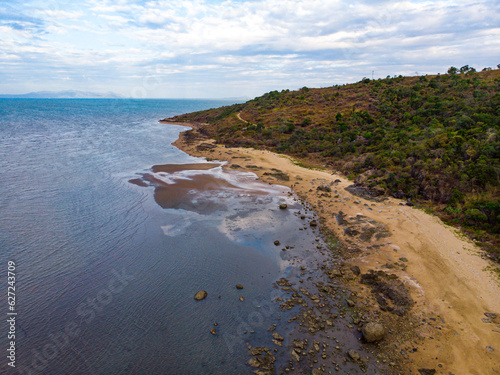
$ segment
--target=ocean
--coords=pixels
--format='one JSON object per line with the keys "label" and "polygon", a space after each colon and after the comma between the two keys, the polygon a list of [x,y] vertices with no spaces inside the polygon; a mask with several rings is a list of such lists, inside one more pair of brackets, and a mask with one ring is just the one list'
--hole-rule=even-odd
{"label": "ocean", "polygon": [[[232,104],[228,101],[191,100],[75,100],[1,99],[0,107],[0,268],[2,295],[0,306],[2,313],[15,311],[15,355],[15,368],[0,361],[1,374],[250,374],[247,345],[272,345],[268,329],[279,317],[286,318],[275,301],[282,294],[272,283],[290,271],[291,260],[273,242],[278,238],[299,248],[315,245],[315,234],[298,230],[303,224],[296,213],[305,208],[289,194],[288,188],[259,183],[253,173],[225,171],[219,166],[209,169],[180,169],[173,175],[165,165],[206,163],[205,159],[192,157],[170,145],[186,127],[158,123],[159,119],[183,113]],[[15,269],[15,309],[9,310],[6,279],[9,262]],[[0,340],[2,352],[7,352],[11,341],[7,336],[10,323],[4,320]],[[208,298],[196,302],[193,297],[200,290],[207,290]],[[279,203],[288,203],[289,210],[279,210]],[[189,183],[201,180],[206,184]]]}

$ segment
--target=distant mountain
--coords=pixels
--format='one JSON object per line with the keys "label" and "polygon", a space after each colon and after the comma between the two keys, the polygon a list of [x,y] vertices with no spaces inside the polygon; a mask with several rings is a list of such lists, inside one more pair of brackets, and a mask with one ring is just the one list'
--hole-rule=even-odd
{"label": "distant mountain", "polygon": [[100,93],[88,92],[73,90],[67,90],[63,91],[45,91],[33,92],[25,94],[15,95],[0,95],[0,98],[29,98],[44,99],[48,98],[61,99],[67,99],[96,98],[113,98],[111,99],[121,98],[120,96],[111,92],[105,93]]}

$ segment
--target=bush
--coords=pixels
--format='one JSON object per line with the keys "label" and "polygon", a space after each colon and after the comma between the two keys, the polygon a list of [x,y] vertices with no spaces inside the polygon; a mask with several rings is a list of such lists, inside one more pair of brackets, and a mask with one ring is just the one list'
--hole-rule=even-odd
{"label": "bush", "polygon": [[468,221],[472,225],[479,222],[486,222],[488,219],[486,215],[478,209],[473,208],[475,209],[469,209],[465,212],[465,216]]}

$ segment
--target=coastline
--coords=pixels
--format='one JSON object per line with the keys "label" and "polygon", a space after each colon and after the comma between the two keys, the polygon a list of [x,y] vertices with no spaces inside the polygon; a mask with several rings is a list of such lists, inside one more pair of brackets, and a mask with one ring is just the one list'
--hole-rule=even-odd
{"label": "coastline", "polygon": [[[361,192],[362,198],[344,189],[353,184],[333,171],[303,168],[290,158],[267,151],[242,148],[226,148],[203,136],[197,131],[203,124],[171,121],[167,119],[161,123],[189,126],[195,130],[181,133],[174,146],[193,156],[205,157],[209,160],[229,161],[225,167],[253,172],[263,181],[288,186],[315,210],[320,219],[320,225],[326,234],[333,233],[344,245],[342,255],[346,262],[338,275],[343,283],[354,292],[353,303],[363,312],[383,322],[389,332],[379,346],[383,350],[392,353],[410,374],[418,374],[421,369],[433,369],[440,374],[482,374],[500,372],[500,285],[494,275],[486,269],[490,263],[480,257],[480,250],[438,219],[397,199],[391,198],[374,198]],[[409,291],[413,302],[404,316],[381,310],[380,300],[367,283],[362,284],[359,274],[366,275],[370,270],[379,271],[397,276]],[[359,273],[349,272],[359,266]]]}

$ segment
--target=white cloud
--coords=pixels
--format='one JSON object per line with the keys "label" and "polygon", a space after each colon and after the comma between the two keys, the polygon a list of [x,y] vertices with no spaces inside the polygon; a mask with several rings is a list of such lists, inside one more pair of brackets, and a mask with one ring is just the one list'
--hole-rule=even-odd
{"label": "white cloud", "polygon": [[[170,0],[142,1],[126,0],[55,3],[47,10],[36,8],[35,4],[28,0],[23,9],[13,13],[11,19],[0,22],[0,31],[3,56],[10,56],[1,59],[6,74],[12,74],[10,81],[25,81],[19,72],[37,67],[51,77],[51,65],[68,70],[84,70],[88,66],[90,78],[100,70],[109,73],[116,91],[134,84],[123,80],[154,75],[172,83],[172,77],[178,77],[180,85],[192,80],[206,85],[206,92],[212,92],[212,87],[217,86],[222,90],[219,96],[231,96],[234,91],[251,96],[279,87],[297,88],[306,85],[325,85],[370,75],[372,68],[383,74],[399,74],[403,71],[435,72],[451,65],[470,64],[478,67],[496,65],[500,31],[498,27],[499,11],[494,1],[453,1],[350,2],[339,0],[272,0],[238,1]],[[241,86],[245,81],[249,91],[242,93]],[[18,65],[12,71],[12,63],[17,61]],[[0,87],[0,91],[7,91],[9,87]]]}
{"label": "white cloud", "polygon": [[55,20],[62,20],[73,19],[71,20],[77,19],[83,16],[85,14],[81,11],[72,11],[56,10],[49,9],[45,10],[38,10],[34,12],[34,15],[39,17],[48,18]]}

